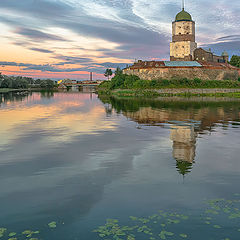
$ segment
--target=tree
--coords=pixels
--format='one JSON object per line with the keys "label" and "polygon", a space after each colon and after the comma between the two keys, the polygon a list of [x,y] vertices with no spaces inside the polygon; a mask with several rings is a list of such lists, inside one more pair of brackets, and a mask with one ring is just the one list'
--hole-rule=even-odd
{"label": "tree", "polygon": [[50,89],[50,88],[54,88],[54,84],[55,86],[54,81],[50,80],[52,79],[48,79],[44,81],[46,81],[46,87]]}
{"label": "tree", "polygon": [[47,85],[45,80],[41,80],[40,85],[41,88],[47,88]]}
{"label": "tree", "polygon": [[1,83],[1,88],[11,88],[12,86],[12,82],[9,78],[5,78]]}
{"label": "tree", "polygon": [[121,69],[118,67],[117,68],[115,72],[115,76],[118,75],[122,74],[123,73]]}
{"label": "tree", "polygon": [[1,88],[1,84],[4,78],[3,77],[2,73],[0,73],[0,86]]}
{"label": "tree", "polygon": [[12,79],[12,87],[16,89],[22,88],[23,89],[28,87],[28,82],[25,78],[21,77],[17,77],[14,79]]}
{"label": "tree", "polygon": [[105,77],[108,77],[108,81],[110,77],[111,76],[113,75],[113,73],[111,69],[106,69],[105,73],[104,74]]}
{"label": "tree", "polygon": [[51,79],[47,79],[45,80],[41,80],[40,85],[41,88],[51,89],[54,88],[54,84],[55,85],[53,81]]}
{"label": "tree", "polygon": [[34,83],[37,84],[41,84],[42,79],[41,81],[41,79],[37,79],[37,81],[36,79]]}
{"label": "tree", "polygon": [[240,56],[234,55],[233,55],[230,61],[230,64],[233,66],[240,67]]}

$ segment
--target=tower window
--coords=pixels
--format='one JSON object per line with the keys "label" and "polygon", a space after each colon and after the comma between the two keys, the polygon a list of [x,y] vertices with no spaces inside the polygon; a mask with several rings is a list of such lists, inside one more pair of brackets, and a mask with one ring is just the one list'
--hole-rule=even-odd
{"label": "tower window", "polygon": [[178,34],[181,35],[181,33]]}

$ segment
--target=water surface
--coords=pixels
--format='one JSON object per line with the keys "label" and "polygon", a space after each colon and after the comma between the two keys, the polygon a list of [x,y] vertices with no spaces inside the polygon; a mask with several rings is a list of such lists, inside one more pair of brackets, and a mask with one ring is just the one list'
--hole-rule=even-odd
{"label": "water surface", "polygon": [[[144,99],[100,97],[92,93],[68,92],[57,92],[53,93],[33,93],[25,95],[4,94],[0,96],[0,226],[18,234],[27,229],[40,230],[39,239],[64,240],[80,239],[89,240],[102,239],[93,230],[104,224],[107,218],[118,219],[120,225],[131,225],[132,221],[128,216],[147,217],[163,210],[169,213],[177,212],[189,216],[188,221],[167,227],[176,235],[167,237],[167,239],[182,239],[177,234],[186,233],[189,239],[201,239],[218,240],[223,239],[240,240],[240,216],[232,219],[220,211],[216,214],[205,212],[209,207],[205,202],[212,199],[227,199],[235,202],[229,203],[232,207],[231,211],[238,213],[238,200],[240,176],[240,127],[240,102],[236,99],[204,99],[200,98],[186,99],[171,98],[151,99]],[[137,232],[137,240],[151,239],[151,236]],[[49,228],[48,223],[55,221],[57,228]],[[163,227],[159,225],[152,230],[160,233]],[[208,217],[212,218],[210,226],[205,223]],[[17,239],[26,239],[20,234]],[[118,239],[127,239],[126,235]],[[3,239],[9,238],[4,235]],[[104,239],[114,239],[110,237]]]}

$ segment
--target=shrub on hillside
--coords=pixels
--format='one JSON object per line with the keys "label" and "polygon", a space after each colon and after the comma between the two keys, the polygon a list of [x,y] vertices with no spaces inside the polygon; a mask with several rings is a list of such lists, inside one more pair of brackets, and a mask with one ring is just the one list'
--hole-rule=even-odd
{"label": "shrub on hillside", "polygon": [[240,78],[239,81],[227,80],[202,80],[198,78],[196,78],[192,80],[186,78],[180,79],[173,79],[169,80],[165,79],[151,80],[142,80],[138,77],[134,75],[127,75],[120,73],[121,74],[117,74],[113,77],[111,81],[102,83],[99,88],[105,88],[110,90],[119,89],[150,89],[173,88],[240,88]]}

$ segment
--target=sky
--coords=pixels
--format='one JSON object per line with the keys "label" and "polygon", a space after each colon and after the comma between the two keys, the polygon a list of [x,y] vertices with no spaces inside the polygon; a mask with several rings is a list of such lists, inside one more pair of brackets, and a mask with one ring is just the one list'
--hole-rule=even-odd
{"label": "sky", "polygon": [[[171,40],[171,25],[176,15],[181,9],[181,0],[0,0],[0,47],[1,51],[0,58],[0,72],[7,75],[19,75],[40,78],[60,79],[65,78],[78,79],[89,79],[89,72],[93,72],[94,79],[104,79],[104,72],[106,68],[124,67],[133,63],[135,59],[150,60],[169,60],[169,44]],[[240,55],[240,23],[239,19],[240,5],[239,0],[186,0],[185,8],[192,16],[196,24],[196,40],[199,46],[207,49],[211,48],[214,53],[221,54],[225,49],[230,55],[235,54]]]}

